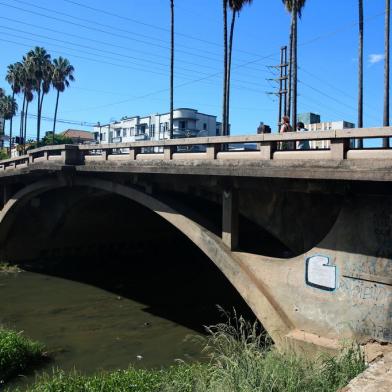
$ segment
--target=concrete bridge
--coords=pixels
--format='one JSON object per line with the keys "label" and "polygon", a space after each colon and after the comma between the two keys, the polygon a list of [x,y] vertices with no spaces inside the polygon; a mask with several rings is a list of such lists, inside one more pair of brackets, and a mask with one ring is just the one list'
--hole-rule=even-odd
{"label": "concrete bridge", "polygon": [[[63,238],[59,235],[68,216],[77,210],[73,226],[76,230],[83,213],[89,209],[89,201],[100,195],[116,194],[131,201],[138,208],[152,211],[160,219],[168,222],[204,252],[239,292],[277,344],[306,350],[310,349],[337,350],[343,339],[356,339],[363,342],[373,339],[392,343],[392,149],[350,149],[350,139],[392,137],[392,128],[373,128],[315,132],[183,139],[103,145],[70,145],[50,146],[29,151],[26,155],[0,162],[0,183],[3,199],[0,221],[0,247],[2,259],[18,262],[49,255],[62,245]],[[330,140],[330,148],[323,150],[278,150],[280,142],[300,139]],[[227,148],[228,143],[256,143],[254,151],[232,151]],[[87,221],[86,226],[95,238],[112,229],[102,224],[99,228]],[[130,220],[127,227],[137,227],[148,235],[154,227]],[[190,152],[184,147],[197,145],[199,152]],[[80,235],[72,237],[73,242],[83,241]],[[102,206],[103,214],[109,206]]]}

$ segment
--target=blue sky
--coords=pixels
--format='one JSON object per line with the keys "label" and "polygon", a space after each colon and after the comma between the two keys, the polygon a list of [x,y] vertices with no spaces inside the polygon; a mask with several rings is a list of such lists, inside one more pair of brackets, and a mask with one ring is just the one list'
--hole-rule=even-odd
{"label": "blue sky", "polygon": [[[74,66],[76,80],[60,98],[58,118],[83,123],[103,123],[129,115],[143,115],[169,111],[170,0],[55,0],[0,0],[0,86],[11,92],[4,79],[7,65],[20,60],[27,51],[35,46],[43,46],[55,57],[67,57]],[[299,84],[298,111],[320,113],[323,121],[344,119],[356,123],[357,87],[358,20],[358,0],[309,0],[305,7],[298,29]],[[276,77],[274,69],[268,66],[279,63],[280,47],[287,44],[290,18],[279,0],[254,0],[252,6],[245,7],[237,21],[233,57],[231,113],[232,134],[254,134],[260,120],[276,128],[278,104],[276,97],[267,93],[276,90],[276,84],[268,79]],[[222,0],[175,0],[176,51],[175,56],[175,85],[174,106],[195,108],[202,112],[217,115],[220,121],[222,101]],[[383,96],[384,0],[364,0],[365,35],[364,126],[382,126]],[[50,118],[54,115],[55,95],[53,91],[44,100],[43,115]],[[58,130],[70,128],[92,129],[87,126],[59,123]],[[29,120],[29,136],[35,135],[35,118]],[[53,122],[44,120],[42,130],[51,130]],[[29,113],[36,114],[35,100]]]}

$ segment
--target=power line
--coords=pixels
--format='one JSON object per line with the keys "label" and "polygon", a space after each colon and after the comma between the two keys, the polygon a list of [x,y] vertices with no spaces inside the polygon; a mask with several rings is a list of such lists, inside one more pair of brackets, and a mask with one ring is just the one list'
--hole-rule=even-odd
{"label": "power line", "polygon": [[[100,64],[104,64],[118,67],[122,68],[135,70],[143,72],[151,73],[164,76],[167,76],[167,73],[159,72],[150,69],[144,68],[138,68],[121,64],[114,63],[102,60],[102,56],[98,59],[90,58],[83,56],[67,53],[63,51],[59,52],[55,50],[53,51],[63,55],[72,56],[76,58],[80,58],[85,60],[95,62]],[[232,88],[244,90],[256,93],[261,93],[260,91],[240,84],[238,82],[232,84]],[[206,80],[221,73],[212,74],[214,75],[198,72],[208,76],[199,81],[209,85],[216,86],[217,84],[213,82]],[[30,47],[29,44],[17,42],[0,38],[0,41],[22,46],[26,47]],[[182,74],[183,76],[179,78],[193,82],[189,75]],[[255,84],[253,82],[241,81],[241,83]],[[77,50],[66,48],[69,50],[78,52]],[[176,72],[176,74],[181,74],[181,73]],[[53,46],[58,46],[57,44]],[[92,54],[96,56],[98,55]]]}
{"label": "power line", "polygon": [[[19,32],[26,34],[30,36],[34,36],[50,40],[57,42],[64,43],[72,45],[86,49],[94,50],[103,53],[109,53],[122,58],[129,58],[135,60],[140,60],[136,57],[127,55],[126,54],[108,51],[96,48],[86,45],[82,45],[54,38],[49,37],[44,35],[32,33],[18,29],[6,26],[0,26],[0,29],[11,30]],[[20,36],[5,32],[3,35],[7,35],[13,37],[21,39],[27,39],[35,41],[28,37]],[[176,70],[177,69],[194,74],[195,70],[176,66]],[[165,67],[168,67],[168,64],[163,63],[155,61],[149,61],[149,63],[154,64]],[[254,82],[248,81],[246,80],[234,79],[232,80],[241,83],[246,83],[254,85]],[[79,53],[80,51],[73,48],[65,47],[66,46],[54,45],[67,50],[71,50]],[[110,60],[119,61],[119,59],[107,56],[99,55],[100,59],[105,58]],[[83,53],[90,55],[96,56],[98,54],[86,52],[84,49]],[[207,75],[209,74],[198,70],[197,73]],[[130,62],[134,64],[139,65],[137,62]],[[143,63],[143,70],[145,69],[144,62]],[[183,73],[181,73],[185,76],[190,76]],[[49,43],[51,45],[55,44]]]}
{"label": "power line", "polygon": [[[16,9],[20,11],[43,17],[49,19],[55,20],[85,29],[113,36],[119,38],[121,38],[140,43],[149,45],[154,46],[158,48],[169,50],[170,47],[161,45],[154,42],[148,42],[144,40],[133,38],[133,32],[117,28],[113,26],[101,24],[100,23],[83,18],[80,18],[66,14],[64,14],[71,18],[96,25],[102,25],[108,27],[110,31],[101,29],[96,27],[92,27],[82,24],[66,20],[53,16],[46,15],[39,12],[34,11],[12,5],[6,3],[0,2],[4,6]],[[198,53],[191,52],[179,49],[176,49],[177,52],[189,55],[220,62],[220,56],[215,53],[203,51],[219,58],[213,58],[213,57],[200,54],[200,49]],[[115,33],[116,30],[126,32],[131,36],[120,34]],[[58,14],[60,12],[45,8],[44,7],[45,11],[53,12]],[[35,7],[41,9],[43,8],[32,4],[30,4],[31,7]],[[151,40],[156,41],[157,39],[154,36]],[[184,45],[176,45],[179,46],[190,48]],[[157,40],[160,41],[165,42],[164,40]]]}
{"label": "power line", "polygon": [[[154,25],[121,15],[110,12],[106,10],[101,9],[85,5],[72,0],[63,0],[63,1],[83,8],[92,10],[96,12],[115,17],[124,20],[129,21],[155,29],[157,29],[161,31],[165,31],[170,32],[169,29]],[[207,40],[187,34],[183,33],[175,32],[175,35],[180,36],[197,41],[205,43],[211,45],[223,48],[223,44]],[[259,54],[237,49],[237,52],[240,52],[246,54],[258,56]],[[176,5],[176,7],[182,7],[177,5]]]}

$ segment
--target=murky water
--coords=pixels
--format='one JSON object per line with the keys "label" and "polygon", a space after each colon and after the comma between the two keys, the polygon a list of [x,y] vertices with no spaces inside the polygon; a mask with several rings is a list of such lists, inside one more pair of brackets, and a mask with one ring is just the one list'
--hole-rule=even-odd
{"label": "murky water", "polygon": [[[241,298],[223,276],[209,260],[200,259],[200,253],[188,255],[188,261],[194,265],[190,274],[189,264],[173,257],[172,263],[141,263],[137,266],[121,261],[110,263],[110,269],[106,263],[97,261],[49,263],[35,263],[26,267],[31,271],[14,274],[0,274],[0,324],[18,331],[24,331],[26,335],[45,344],[49,352],[53,353],[53,360],[42,369],[50,372],[54,366],[66,370],[76,369],[88,374],[102,369],[109,370],[127,367],[131,364],[137,367],[156,368],[169,366],[179,359],[188,361],[204,360],[199,343],[189,337],[204,333],[204,325],[210,325],[223,320],[215,304],[220,304],[227,309],[234,307],[247,310]],[[20,380],[13,381],[11,385],[24,385],[34,380],[34,374]],[[192,257],[198,257],[197,263]]]}
{"label": "murky water", "polygon": [[[15,275],[0,275],[1,314],[0,319],[1,324],[19,330],[25,331],[26,335],[45,343],[49,351],[55,352],[55,360],[53,364],[67,370],[75,367],[86,372],[91,372],[101,368],[110,369],[125,367],[131,363],[148,367],[172,364],[176,358],[188,359],[200,357],[194,344],[183,340],[189,334],[196,334],[193,330],[148,312],[145,305],[136,301],[118,296],[112,293],[93,286],[64,279],[28,272]],[[139,362],[137,356],[143,357]]]}

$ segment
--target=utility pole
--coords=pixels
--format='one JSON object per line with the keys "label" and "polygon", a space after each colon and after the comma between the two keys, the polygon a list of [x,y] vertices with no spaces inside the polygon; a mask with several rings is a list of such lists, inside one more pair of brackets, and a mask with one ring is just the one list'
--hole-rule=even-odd
{"label": "utility pole", "polygon": [[277,124],[278,126],[278,133],[281,125],[281,120],[284,115],[287,115],[287,96],[288,90],[287,86],[288,80],[288,75],[287,68],[288,70],[287,55],[287,46],[281,47],[280,61],[279,65],[270,66],[270,68],[274,68],[279,70],[279,78],[270,78],[266,80],[268,80],[276,82],[280,85],[278,91],[272,92],[267,92],[267,94],[275,95],[279,97],[278,120]]}

